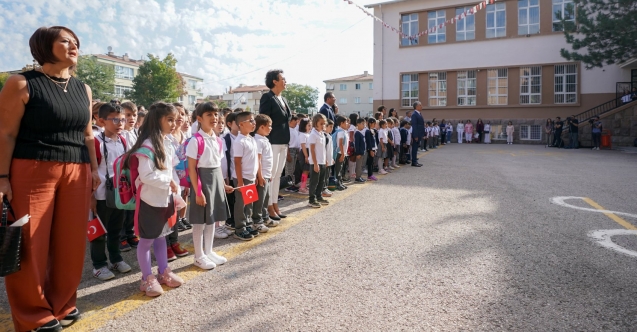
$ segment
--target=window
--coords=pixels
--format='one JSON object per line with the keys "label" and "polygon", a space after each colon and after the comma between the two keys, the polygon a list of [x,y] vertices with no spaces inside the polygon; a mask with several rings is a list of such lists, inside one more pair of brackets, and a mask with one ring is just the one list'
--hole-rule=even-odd
{"label": "window", "polygon": [[355,98],[354,103],[356,104],[360,104],[361,102],[361,98],[359,97],[355,97],[354,100]]}
{"label": "window", "polygon": [[436,30],[428,34],[428,43],[432,44],[433,43],[441,43],[446,41],[446,27],[440,28],[436,26],[440,26],[438,25],[445,23],[445,10],[434,11],[428,12],[428,28],[437,27]]}
{"label": "window", "polygon": [[356,83],[355,86],[355,90],[361,90],[361,85],[360,83]]}
{"label": "window", "polygon": [[133,90],[131,87],[128,87],[116,85],[115,88],[115,96],[119,97],[120,98],[125,98],[127,93]]}
{"label": "window", "polygon": [[373,90],[373,83],[369,83],[369,90]]}
{"label": "window", "polygon": [[458,106],[476,106],[476,70],[470,71],[461,71],[457,72],[458,96]]}
{"label": "window", "polygon": [[188,80],[188,88],[194,90],[198,89],[197,88],[197,82],[194,80]]}
{"label": "window", "polygon": [[520,128],[520,140],[541,140],[542,132],[542,125],[521,125]]}
{"label": "window", "polygon": [[502,37],[506,36],[506,10],[505,3],[502,2],[498,2],[494,4],[487,5],[487,9],[486,16],[487,17],[486,34],[487,38],[491,38]]}
{"label": "window", "polygon": [[504,68],[502,69],[489,69],[488,72],[488,105],[508,105],[508,69]]}
{"label": "window", "polygon": [[520,104],[541,104],[541,67],[537,66],[538,67],[524,67],[520,68]]}
{"label": "window", "polygon": [[419,85],[418,78],[418,74],[403,74],[401,82],[401,107],[407,107],[412,106],[414,102],[418,100]]}
{"label": "window", "polygon": [[131,68],[120,66],[115,66],[115,74],[116,78],[122,79],[126,79],[130,80],[134,79],[134,72],[133,68]]}
{"label": "window", "polygon": [[540,13],[539,0],[518,0],[518,35],[536,34],[540,32]]}
{"label": "window", "polygon": [[190,105],[194,105],[196,102],[196,96],[192,95],[188,95],[188,102]]}
{"label": "window", "polygon": [[466,18],[456,22],[456,41],[473,40],[475,39],[475,16],[469,13],[471,7],[461,7],[456,9],[456,15],[460,15],[466,12]]}
{"label": "window", "polygon": [[339,104],[347,104],[347,98],[340,98],[339,100]]}
{"label": "window", "polygon": [[345,84],[340,84],[339,89],[341,91],[346,91],[347,89],[347,85]]}
{"label": "window", "polygon": [[552,14],[553,12],[553,31],[564,31],[564,27],[561,21],[561,18],[565,20],[567,24],[567,28],[571,31],[574,27],[575,17],[575,6],[573,0],[553,0]]}
{"label": "window", "polygon": [[[413,13],[415,14],[410,14],[402,15],[401,19],[402,23],[402,32],[408,36],[412,36],[418,34],[418,13]],[[401,38],[401,45],[405,46],[418,44],[418,39]]]}
{"label": "window", "polygon": [[429,106],[446,106],[447,102],[447,89],[446,72],[435,72],[429,74]]}
{"label": "window", "polygon": [[566,64],[564,65],[555,65],[554,84],[554,102],[557,104],[577,103],[577,64]]}
{"label": "window", "polygon": [[490,132],[493,140],[504,140],[507,138],[506,131],[506,125],[493,125],[492,123],[491,127],[491,131]]}
{"label": "window", "polygon": [[373,104],[373,97],[369,97],[369,104]]}

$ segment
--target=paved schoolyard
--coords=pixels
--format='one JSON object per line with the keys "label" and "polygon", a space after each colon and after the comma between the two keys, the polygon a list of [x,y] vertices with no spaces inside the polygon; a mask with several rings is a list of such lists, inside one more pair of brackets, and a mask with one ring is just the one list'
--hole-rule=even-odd
{"label": "paved schoolyard", "polygon": [[[637,271],[637,239],[633,225],[637,225],[637,155],[613,151],[559,150],[541,146],[452,144],[421,156],[422,168],[403,167],[373,184],[353,185],[346,191],[335,195],[329,208],[306,210],[304,196],[289,194],[284,202],[292,217],[274,233],[249,243],[218,239],[214,244],[230,258],[230,262],[207,273],[191,267],[192,257],[180,259],[170,265],[188,280],[186,284],[155,299],[145,298],[138,290],[139,273],[133,251],[125,254],[125,259],[134,266],[133,273],[102,284],[90,276],[90,260],[79,293],[79,305],[86,315],[71,331],[172,330],[188,331],[305,330],[400,330],[455,331],[532,330],[625,331],[636,327],[637,299],[633,281]],[[1,330],[10,328],[6,296],[0,296]],[[593,236],[606,239],[603,246]],[[189,232],[181,237],[189,243]]]}

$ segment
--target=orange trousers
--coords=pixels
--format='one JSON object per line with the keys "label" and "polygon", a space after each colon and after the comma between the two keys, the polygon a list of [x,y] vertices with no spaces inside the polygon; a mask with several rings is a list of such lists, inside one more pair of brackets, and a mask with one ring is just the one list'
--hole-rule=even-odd
{"label": "orange trousers", "polygon": [[18,159],[13,159],[11,164],[10,179],[13,196],[11,203],[18,219],[29,213],[31,218],[28,224],[24,226],[21,253],[21,270],[4,278],[15,329],[19,331],[27,331],[41,326],[54,319],[62,319],[75,308],[77,289],[81,281],[85,251],[88,216],[92,183],[89,164],[65,163]]}

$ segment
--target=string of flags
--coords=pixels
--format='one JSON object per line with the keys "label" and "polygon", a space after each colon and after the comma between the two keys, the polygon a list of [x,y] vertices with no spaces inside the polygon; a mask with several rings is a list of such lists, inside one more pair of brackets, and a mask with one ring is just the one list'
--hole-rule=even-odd
{"label": "string of flags", "polygon": [[489,4],[494,4],[495,0],[484,0],[460,14],[456,15],[456,16],[446,20],[445,22],[429,28],[414,35],[408,35],[404,33],[399,29],[392,26],[373,14],[363,7],[357,4],[350,0],[343,0],[351,5],[354,5],[376,21],[381,23],[384,27],[398,34],[403,38],[411,40],[417,39],[421,36],[436,32],[437,30],[441,29],[450,24],[454,24],[470,15],[473,15],[480,10],[484,9]]}

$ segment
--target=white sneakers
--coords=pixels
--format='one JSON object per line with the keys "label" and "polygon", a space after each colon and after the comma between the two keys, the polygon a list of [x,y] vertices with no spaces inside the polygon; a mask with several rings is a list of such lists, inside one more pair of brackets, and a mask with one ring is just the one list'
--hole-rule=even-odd
{"label": "white sneakers", "polygon": [[258,231],[260,233],[265,233],[269,231],[269,228],[263,224],[254,224],[253,227],[253,229]]}
{"label": "white sneakers", "polygon": [[194,265],[204,270],[210,270],[215,268],[216,264],[207,257],[209,256],[202,256],[204,257],[196,258],[194,260]]}
{"label": "white sneakers", "polygon": [[220,227],[216,227],[214,235],[215,240],[216,239],[224,239],[228,237],[228,235],[222,227],[223,226],[218,226]]}
{"label": "white sneakers", "polygon": [[212,252],[212,253],[205,256],[213,263],[217,265],[222,265],[226,263],[227,261],[228,260],[224,257],[215,253],[216,252]]}
{"label": "white sneakers", "polygon": [[122,261],[114,264],[113,263],[112,269],[114,269],[118,270],[118,272],[122,273],[126,273],[131,271],[132,269],[126,262]]}
{"label": "white sneakers", "polygon": [[109,270],[108,266],[104,266],[99,269],[93,269],[93,276],[98,279],[102,281],[110,280],[111,279],[115,278],[115,275]]}

